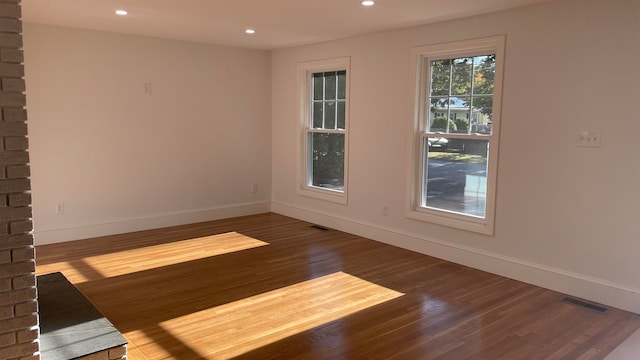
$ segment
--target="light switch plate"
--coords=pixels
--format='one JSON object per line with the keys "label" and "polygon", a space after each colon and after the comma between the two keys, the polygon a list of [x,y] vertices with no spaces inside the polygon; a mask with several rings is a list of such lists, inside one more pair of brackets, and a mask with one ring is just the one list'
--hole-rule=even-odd
{"label": "light switch plate", "polygon": [[601,136],[599,132],[592,132],[582,131],[578,133],[577,144],[578,147],[601,147]]}

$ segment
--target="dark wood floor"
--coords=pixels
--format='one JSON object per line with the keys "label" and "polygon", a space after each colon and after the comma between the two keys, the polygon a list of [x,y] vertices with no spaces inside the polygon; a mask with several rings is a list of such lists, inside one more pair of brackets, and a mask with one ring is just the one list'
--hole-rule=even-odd
{"label": "dark wood floor", "polygon": [[639,316],[616,309],[601,313],[561,301],[565,295],[334,230],[323,231],[301,221],[273,213],[37,247],[37,274],[62,271],[129,340],[130,359],[386,359],[602,359],[640,326]]}

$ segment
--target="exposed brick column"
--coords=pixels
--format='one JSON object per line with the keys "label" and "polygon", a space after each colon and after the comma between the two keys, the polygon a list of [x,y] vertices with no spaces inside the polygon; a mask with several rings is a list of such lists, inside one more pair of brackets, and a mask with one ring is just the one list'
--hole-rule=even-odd
{"label": "exposed brick column", "polygon": [[25,88],[23,60],[21,11],[20,0],[0,0],[0,200],[0,359],[22,360],[29,359],[39,359],[36,292],[34,243],[32,234],[30,182],[30,177],[25,102]]}

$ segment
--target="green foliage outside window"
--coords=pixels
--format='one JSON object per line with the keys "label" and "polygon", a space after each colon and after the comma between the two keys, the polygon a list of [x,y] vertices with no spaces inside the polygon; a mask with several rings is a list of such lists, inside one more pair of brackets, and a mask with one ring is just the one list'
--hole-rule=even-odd
{"label": "green foliage outside window", "polygon": [[455,125],[456,129],[451,131],[451,132],[456,131],[458,132],[467,133],[469,128],[469,120],[465,118],[458,118],[454,120]]}
{"label": "green foliage outside window", "polygon": [[[447,118],[445,117],[435,117],[431,125],[431,131],[436,132],[447,132]],[[456,132],[457,130],[457,125],[453,120],[449,119],[449,127],[448,132]]]}

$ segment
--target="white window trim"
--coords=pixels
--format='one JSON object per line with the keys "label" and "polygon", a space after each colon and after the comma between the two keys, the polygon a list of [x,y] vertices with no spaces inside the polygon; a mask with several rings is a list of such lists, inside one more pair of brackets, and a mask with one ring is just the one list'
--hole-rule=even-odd
{"label": "white window trim", "polygon": [[[297,171],[297,193],[301,195],[327,201],[343,204],[347,204],[348,196],[349,123],[350,83],[350,56],[330,59],[313,61],[298,63],[297,69],[298,77],[298,115],[299,121],[298,132]],[[339,191],[307,185],[307,176],[310,166],[307,155],[307,134],[314,131],[310,128],[310,121],[312,112],[311,105],[311,74],[319,72],[337,71],[340,70],[346,70],[346,87],[345,120],[344,182],[343,191]],[[329,130],[322,132],[332,132]]]}
{"label": "white window trim", "polygon": [[[405,215],[409,218],[488,235],[494,235],[495,208],[497,185],[499,146],[503,76],[505,52],[505,35],[485,38],[417,47],[412,49],[411,58],[412,78],[412,92],[415,96],[412,109],[411,134],[408,150],[410,162],[408,169],[406,200],[408,209]],[[489,51],[496,53],[496,66],[494,82],[494,96],[492,126],[492,134],[481,138],[485,139],[490,138],[490,155],[488,160],[486,206],[485,218],[480,218],[448,211],[421,207],[420,202],[422,179],[422,134],[425,130],[424,116],[428,115],[428,110],[425,101],[429,85],[427,80],[429,60],[477,55]],[[455,133],[446,135],[452,137],[456,137]]]}

